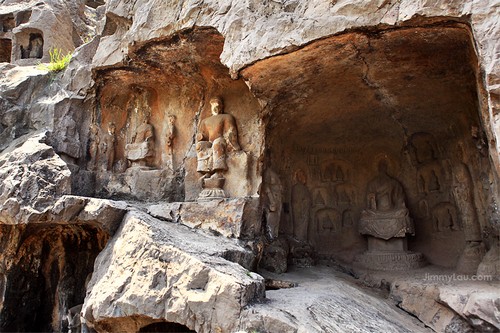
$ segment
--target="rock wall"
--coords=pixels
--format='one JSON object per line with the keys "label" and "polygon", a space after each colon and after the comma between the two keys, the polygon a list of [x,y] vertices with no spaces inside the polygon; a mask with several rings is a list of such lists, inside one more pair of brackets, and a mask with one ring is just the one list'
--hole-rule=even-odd
{"label": "rock wall", "polygon": [[[0,59],[27,66],[47,59],[50,46],[74,51],[72,62],[62,74],[8,64],[0,65],[0,241],[3,263],[0,269],[0,330],[68,330],[81,308],[83,324],[103,332],[171,327],[207,332],[230,332],[242,328],[270,330],[275,326],[301,332],[300,322],[286,320],[291,314],[269,315],[264,298],[264,279],[252,272],[259,265],[283,273],[289,264],[311,266],[318,259],[338,259],[349,265],[367,248],[366,236],[360,236],[360,220],[370,206],[368,183],[377,176],[377,162],[382,158],[388,163],[387,175],[402,188],[396,197],[414,224],[401,246],[422,253],[429,263],[468,273],[499,275],[497,257],[500,222],[497,205],[500,168],[498,102],[498,7],[494,1],[314,1],[206,1],[108,0],[103,7],[99,1],[54,1],[30,2],[2,1],[0,12]],[[399,296],[404,308],[426,322],[426,314],[412,306],[414,294],[404,291]],[[456,304],[449,299],[444,311],[454,320]],[[30,311],[16,317],[16,304],[29,304]],[[478,309],[471,309],[459,322],[471,321]],[[216,107],[211,99],[218,95],[224,102]],[[449,322],[432,328],[444,332]],[[488,314],[488,327],[497,325]],[[219,113],[211,125],[210,112]],[[261,302],[253,313],[252,302]],[[312,314],[324,312],[320,305]]]}
{"label": "rock wall", "polygon": [[[479,87],[484,85],[485,91],[480,91],[480,112],[488,134],[488,139],[493,141],[490,146],[492,159],[497,171],[499,167],[498,154],[498,141],[497,106],[495,101],[498,97],[497,86],[497,58],[495,52],[495,46],[498,40],[498,25],[491,18],[498,14],[498,7],[494,5],[494,1],[481,2],[443,1],[434,2],[422,1],[372,2],[367,6],[366,2],[349,0],[332,2],[316,1],[305,3],[297,1],[275,2],[258,2],[238,3],[214,1],[171,3],[167,4],[156,1],[129,2],[116,0],[106,3],[107,21],[117,21],[121,18],[122,28],[116,30],[114,34],[103,39],[94,59],[95,66],[110,66],[123,62],[124,55],[128,53],[131,45],[174,33],[177,31],[196,26],[207,26],[214,27],[225,37],[224,48],[221,58],[222,63],[227,66],[234,75],[243,68],[259,60],[275,55],[289,52],[316,39],[337,34],[350,29],[374,26],[403,26],[412,22],[417,22],[422,18],[438,18],[443,17],[453,20],[464,20],[471,25],[475,46],[478,54],[481,73],[479,79]],[[157,9],[152,13],[149,8]]]}

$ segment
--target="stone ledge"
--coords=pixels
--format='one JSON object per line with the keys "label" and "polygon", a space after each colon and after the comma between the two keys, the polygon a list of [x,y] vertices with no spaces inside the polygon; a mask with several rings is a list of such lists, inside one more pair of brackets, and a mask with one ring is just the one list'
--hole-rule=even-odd
{"label": "stone ledge", "polygon": [[247,229],[252,229],[246,224],[252,224],[256,217],[256,211],[251,209],[254,199],[248,198],[239,198],[235,199],[225,199],[200,202],[185,202],[163,203],[147,206],[147,212],[154,217],[171,222],[177,222],[194,229],[199,228],[210,231],[217,235],[222,235],[229,238],[240,238],[246,235]]}

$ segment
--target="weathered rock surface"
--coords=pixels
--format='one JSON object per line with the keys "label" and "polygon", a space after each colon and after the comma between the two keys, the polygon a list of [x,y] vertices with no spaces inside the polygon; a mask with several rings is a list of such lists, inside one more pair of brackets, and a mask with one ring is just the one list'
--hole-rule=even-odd
{"label": "weathered rock surface", "polygon": [[[497,210],[500,136],[499,99],[500,94],[498,5],[496,1],[358,1],[204,1],[110,0],[98,11],[84,6],[85,0],[22,1],[0,1],[0,39],[14,39],[11,45],[2,41],[1,60],[11,52],[13,61],[24,65],[47,59],[49,47],[72,50],[93,34],[95,22],[104,13],[100,35],[77,50],[67,71],[53,76],[32,67],[0,66],[0,331],[65,331],[69,327],[65,315],[68,309],[81,306],[87,323],[102,332],[135,331],[159,321],[184,325],[199,332],[244,330],[306,332],[343,331],[426,331],[422,326],[380,298],[368,293],[321,267],[301,272],[298,289],[268,291],[268,300],[255,305],[264,295],[262,278],[248,271],[256,265],[256,255],[235,240],[203,233],[199,228],[228,237],[258,239],[262,215],[257,203],[263,151],[280,144],[294,148],[294,160],[274,149],[274,161],[279,161],[286,193],[295,167],[312,169],[309,184],[329,181],[334,194],[321,198],[324,189],[314,187],[315,213],[315,247],[329,255],[332,246],[340,245],[337,253],[348,262],[364,244],[356,231],[357,216],[355,210],[334,210],[324,204],[334,197],[337,203],[362,206],[362,195],[351,189],[364,187],[363,179],[354,184],[339,184],[350,177],[338,159],[321,169],[317,152],[338,156],[350,152],[349,143],[368,148],[381,134],[375,123],[385,122],[389,147],[402,165],[412,157],[401,155],[401,144],[412,145],[411,134],[434,128],[442,145],[430,155],[448,165],[471,164],[474,192],[461,193],[477,211],[480,227],[500,228]],[[154,200],[194,200],[200,191],[194,148],[196,125],[210,113],[204,100],[222,91],[230,114],[236,118],[242,152],[229,159],[227,193],[240,199],[203,203],[163,203],[145,208],[155,219],[133,209],[144,205],[68,195],[72,194],[101,195],[102,185],[88,166],[90,151],[89,125],[119,121],[115,141],[125,147],[129,126],[127,113],[150,111],[157,133],[155,167],[145,183],[132,171],[101,196]],[[499,297],[497,285],[472,283],[461,286],[405,281],[394,283],[390,292],[399,305],[436,331],[498,330]],[[452,172],[442,172],[419,162],[419,170],[401,168],[405,186],[414,189],[410,208],[423,223],[417,224],[417,245],[438,264],[453,267],[465,240],[463,231],[456,230],[472,213],[454,222]],[[263,266],[284,272],[288,253],[285,245],[265,248]],[[477,273],[498,275],[498,247],[491,246]],[[44,31],[43,57],[22,60],[22,46],[32,51],[29,41]],[[159,127],[173,111],[176,115],[177,136],[168,156],[164,153],[168,126]],[[448,186],[445,190],[415,183],[415,173],[441,178],[433,183]],[[290,205],[285,194],[282,223],[290,229]],[[126,153],[119,147],[117,169],[126,169]],[[144,103],[130,96],[147,90],[152,97]],[[336,144],[322,151],[312,146],[330,140]],[[363,145],[358,142],[357,131],[372,134]],[[358,166],[364,166],[369,156],[360,148]],[[458,140],[466,140],[465,159],[454,157],[464,148]],[[444,222],[440,220],[443,206],[447,208]],[[32,134],[48,128],[52,133]],[[102,1],[88,1],[95,8]]]}
{"label": "weathered rock surface", "polygon": [[48,80],[46,75],[46,71],[36,69],[32,67],[19,67],[8,64],[2,64],[0,74],[0,151],[5,149],[13,140],[26,134],[31,130],[36,129],[41,129],[49,124],[51,121],[52,114],[48,112],[40,113],[33,113],[29,111],[35,102],[36,96],[44,91]]}
{"label": "weathered rock surface", "polygon": [[482,276],[492,276],[493,278],[500,279],[500,243],[497,239],[492,245],[488,252],[485,255],[482,261],[477,270],[477,275]]}
{"label": "weathered rock surface", "polygon": [[184,325],[199,332],[235,332],[241,317],[241,309],[252,302],[261,300],[264,295],[264,280],[258,275],[249,271],[236,263],[223,259],[230,252],[248,252],[231,241],[198,233],[176,224],[160,221],[142,213],[130,211],[127,215],[119,230],[96,260],[95,270],[89,285],[83,311],[86,321],[98,330],[107,332],[136,331],[149,324],[159,321],[173,322]]}
{"label": "weathered rock surface", "polygon": [[255,200],[248,199],[229,199],[215,200],[204,202],[185,202],[163,203],[152,205],[147,208],[148,213],[155,217],[168,221],[180,223],[194,229],[201,228],[226,237],[245,238],[253,238],[256,233],[251,227],[258,221],[259,217],[255,210],[251,209],[255,204]]}
{"label": "weathered rock surface", "polygon": [[242,312],[241,328],[250,331],[255,330],[259,332],[371,332],[427,332],[431,331],[416,320],[392,305],[388,301],[357,286],[350,277],[343,275],[328,267],[319,267],[313,270],[309,268],[297,269],[289,273],[272,276],[275,278],[298,283],[297,287],[288,289],[270,290],[266,292],[266,302],[262,304],[256,304],[249,307]]}
{"label": "weathered rock surface", "polygon": [[52,205],[56,197],[71,193],[70,172],[65,162],[54,152],[53,148],[45,143],[47,139],[47,133],[41,133],[28,139],[24,142],[20,141],[20,146],[11,152],[4,152],[0,157],[0,204],[2,208],[0,218],[3,223],[13,224],[27,222],[31,213],[39,214]]}
{"label": "weathered rock surface", "polygon": [[[483,332],[494,332],[500,328],[500,318],[498,317],[500,298],[499,284],[492,282],[455,281],[449,284],[437,283],[427,283],[423,280],[415,281],[395,281],[391,287],[391,297],[396,300],[401,308],[413,314],[428,326],[437,332],[474,332],[475,330]],[[463,275],[457,279],[467,279]]]}

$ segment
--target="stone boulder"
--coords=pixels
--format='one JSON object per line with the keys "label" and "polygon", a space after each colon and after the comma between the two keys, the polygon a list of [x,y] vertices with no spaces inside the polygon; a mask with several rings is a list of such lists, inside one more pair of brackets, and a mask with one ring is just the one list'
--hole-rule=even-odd
{"label": "stone boulder", "polygon": [[156,322],[168,322],[184,325],[199,332],[233,332],[237,330],[241,317],[242,308],[264,297],[264,281],[262,277],[249,271],[237,263],[228,261],[226,257],[235,257],[234,252],[248,253],[240,258],[252,255],[233,241],[197,232],[177,224],[161,221],[136,211],[130,211],[126,216],[120,228],[95,261],[95,269],[88,287],[88,292],[82,311],[86,323],[99,331],[111,332],[134,331]]}
{"label": "stone boulder", "polygon": [[397,301],[399,306],[406,311],[414,315],[436,332],[473,332],[477,331],[486,332],[493,332],[499,329],[500,323],[497,313],[500,300],[500,293],[495,283],[484,281],[473,281],[472,277],[451,274],[443,277],[454,278],[461,280],[448,283],[426,283],[422,281],[400,280],[393,283],[391,287],[391,298]]}
{"label": "stone boulder", "polygon": [[14,224],[26,222],[31,214],[39,214],[51,206],[56,197],[66,194],[70,194],[71,190],[70,178],[71,174],[65,162],[56,155],[52,147],[46,144],[47,131],[33,136],[24,141],[19,141],[19,147],[14,147],[12,151],[5,151],[0,157],[0,208],[0,220],[8,224]]}

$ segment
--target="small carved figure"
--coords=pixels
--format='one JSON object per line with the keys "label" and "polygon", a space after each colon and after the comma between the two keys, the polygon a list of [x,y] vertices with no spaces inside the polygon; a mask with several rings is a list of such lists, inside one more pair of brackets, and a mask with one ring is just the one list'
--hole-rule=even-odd
{"label": "small carved figure", "polygon": [[341,231],[342,225],[342,218],[340,213],[336,210],[332,208],[324,208],[317,211],[315,215],[316,223],[317,233],[321,235],[325,232],[332,233],[337,233]]}
{"label": "small carved figure", "polygon": [[173,146],[173,142],[176,135],[175,120],[177,118],[173,115],[169,115],[168,118],[168,123],[169,125],[166,137],[167,139],[166,143],[168,147],[172,147]]}
{"label": "small carved figure", "polygon": [[144,118],[143,122],[138,126],[136,132],[132,138],[132,142],[126,145],[125,149],[127,154],[127,159],[131,162],[132,166],[147,166],[147,159],[154,155],[154,130],[152,125],[148,123],[148,118]]}
{"label": "small carved figure", "polygon": [[23,47],[21,44],[21,57],[22,59],[33,58],[42,58],[43,54],[43,39],[41,35],[37,34],[30,34],[29,43],[27,47]]}
{"label": "small carved figure", "polygon": [[266,221],[266,232],[268,237],[271,241],[278,237],[281,215],[283,188],[278,175],[271,169],[268,167],[264,173],[263,186],[264,204],[263,204]]}
{"label": "small carved figure", "polygon": [[419,192],[427,194],[433,192],[437,192],[441,191],[442,183],[441,185],[442,180],[440,179],[444,178],[444,172],[441,166],[438,161],[430,161],[432,162],[427,162],[419,167],[417,173],[417,183]]}
{"label": "small carved figure", "polygon": [[441,202],[434,207],[432,213],[433,222],[435,230],[437,232],[451,230],[455,231],[460,229],[457,222],[457,214],[455,206],[448,202]]}
{"label": "small carved figure", "polygon": [[29,58],[42,58],[43,54],[43,38],[39,35],[32,35],[31,37],[30,35],[29,50]]}
{"label": "small carved figure", "polygon": [[482,241],[480,228],[474,200],[473,183],[468,167],[464,163],[460,162],[454,166],[453,173],[453,194],[457,206],[460,210],[465,237],[467,241]]}
{"label": "small carved figure", "polygon": [[414,234],[414,227],[405,204],[405,198],[403,189],[401,185],[398,181],[387,174],[387,162],[382,159],[379,163],[379,175],[369,182],[367,192],[367,200],[368,208],[362,212],[360,222],[360,233],[369,235],[387,240],[394,237],[405,237],[406,234]]}
{"label": "small carved figure", "polygon": [[298,169],[295,173],[295,177],[296,183],[293,185],[291,195],[291,203],[293,223],[293,233],[295,238],[302,241],[308,241],[308,229],[310,221],[310,214],[312,203],[311,193],[310,192],[306,185],[307,181],[307,177],[305,173],[302,169]]}
{"label": "small carved figure", "polygon": [[93,124],[90,126],[89,145],[89,155],[90,159],[88,165],[88,169],[91,170],[95,170],[97,165],[98,152],[100,139],[99,138],[99,129],[97,125]]}
{"label": "small carved figure", "polygon": [[173,149],[174,138],[176,137],[176,132],[175,121],[176,117],[173,115],[169,115],[168,118],[168,127],[166,135],[166,151],[169,156],[168,164],[171,169],[174,170],[174,166]]}
{"label": "small carved figure", "polygon": [[103,161],[101,164],[101,169],[109,171],[113,169],[114,160],[115,156],[115,149],[116,139],[115,135],[116,127],[113,123],[109,123],[107,132],[104,136],[102,140],[100,140],[100,148],[99,150],[102,155]]}

